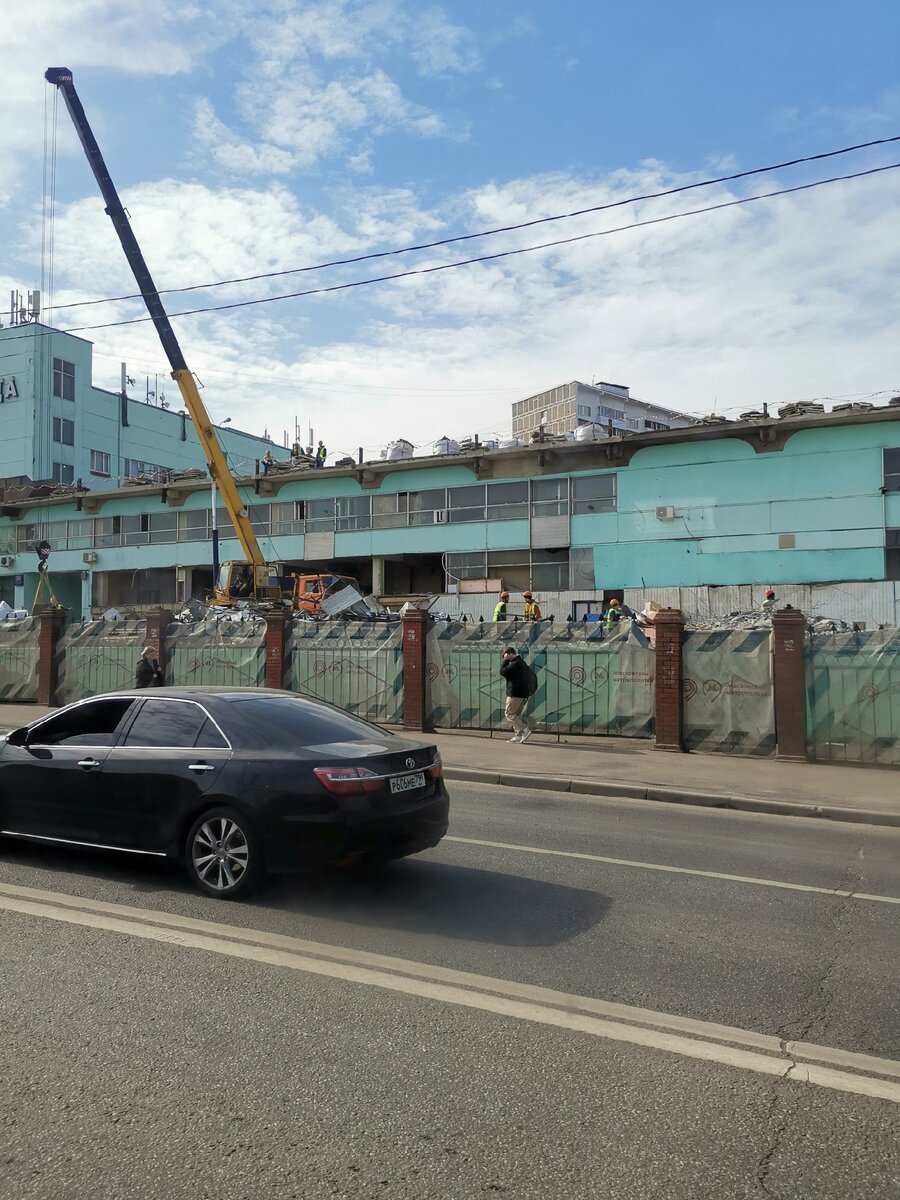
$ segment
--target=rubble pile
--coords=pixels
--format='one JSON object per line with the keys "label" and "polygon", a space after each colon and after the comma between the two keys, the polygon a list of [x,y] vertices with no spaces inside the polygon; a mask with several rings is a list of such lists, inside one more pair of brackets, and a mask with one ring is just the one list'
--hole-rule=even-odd
{"label": "rubble pile", "polygon": [[[685,625],[686,629],[709,631],[722,629],[749,630],[772,627],[772,617],[757,610],[733,611],[726,615],[712,615],[702,618],[686,618]],[[807,616],[807,631],[817,634],[853,632],[853,625],[840,618],[820,616]]]}

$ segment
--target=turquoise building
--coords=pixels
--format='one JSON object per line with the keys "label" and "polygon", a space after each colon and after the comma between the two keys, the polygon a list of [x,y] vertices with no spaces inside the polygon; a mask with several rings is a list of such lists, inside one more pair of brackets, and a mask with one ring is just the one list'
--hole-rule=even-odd
{"label": "turquoise building", "polygon": [[[38,323],[24,323],[0,329],[0,481],[51,480],[66,485],[80,481],[85,490],[110,489],[142,476],[158,480],[168,472],[205,467],[205,461],[176,386],[167,376],[160,379],[160,393],[147,403],[93,385],[92,343]],[[253,472],[256,462],[270,449],[275,457],[288,458],[288,451],[270,441],[226,426],[218,430],[235,471]],[[167,383],[168,401],[160,394]]]}
{"label": "turquoise building", "polygon": [[[263,475],[240,469],[242,494],[268,560],[307,570],[335,567],[381,597],[427,592],[441,595],[444,609],[489,613],[497,580],[515,593],[530,587],[556,615],[581,615],[589,605],[613,594],[638,597],[681,588],[748,588],[860,584],[882,589],[892,622],[900,577],[900,403],[882,408],[634,433],[598,442],[537,444],[506,450],[475,448],[456,455]],[[102,489],[96,479],[79,494],[0,501],[0,597],[29,608],[37,581],[35,541],[51,542],[51,574],[58,596],[77,620],[112,607],[178,604],[211,586],[210,491],[208,478],[139,487],[119,487],[111,472]],[[178,414],[154,412],[142,426],[144,405],[129,403],[135,424],[116,429],[119,397],[100,392],[82,451],[98,448],[122,461],[130,431],[149,430],[142,452],[168,464],[171,447],[200,455],[188,424],[186,442],[180,442]],[[222,560],[241,557],[224,511],[218,512]],[[224,430],[229,453],[255,459],[264,443],[244,444]],[[0,406],[0,453],[10,454],[8,426],[2,425],[12,401]],[[31,433],[18,460],[38,441]],[[67,402],[55,396],[51,416]],[[78,477],[84,478],[86,459],[78,459]]]}

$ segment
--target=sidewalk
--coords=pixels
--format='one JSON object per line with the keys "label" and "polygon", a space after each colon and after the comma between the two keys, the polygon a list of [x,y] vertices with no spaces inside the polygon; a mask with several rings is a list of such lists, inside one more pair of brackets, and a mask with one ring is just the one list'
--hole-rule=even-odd
{"label": "sidewalk", "polygon": [[[784,762],[762,759],[655,751],[652,740],[572,736],[558,743],[554,735],[533,734],[525,745],[508,743],[506,732],[492,737],[483,732],[443,730],[424,736],[438,745],[444,760],[446,778],[592,795],[643,799],[900,827],[900,772],[894,770]],[[34,721],[53,709],[0,702],[0,732]]]}

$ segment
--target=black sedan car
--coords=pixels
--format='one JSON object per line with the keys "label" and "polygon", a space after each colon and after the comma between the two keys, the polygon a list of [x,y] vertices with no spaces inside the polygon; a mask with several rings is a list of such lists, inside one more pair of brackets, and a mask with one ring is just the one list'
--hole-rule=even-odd
{"label": "black sedan car", "polygon": [[276,690],[208,687],[115,692],[75,703],[0,739],[0,835],[176,858],[184,862],[195,884],[205,893],[225,899],[247,894],[269,873],[403,857],[436,845],[448,828],[448,799],[436,746],[402,738],[323,702]]}

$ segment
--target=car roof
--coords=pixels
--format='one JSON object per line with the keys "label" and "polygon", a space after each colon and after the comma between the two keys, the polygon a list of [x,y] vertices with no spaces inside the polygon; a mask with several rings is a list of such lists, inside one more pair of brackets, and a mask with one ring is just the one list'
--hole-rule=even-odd
{"label": "car roof", "polygon": [[161,697],[191,699],[195,700],[205,696],[212,696],[224,699],[255,696],[284,697],[302,700],[310,700],[314,699],[287,690],[247,686],[223,685],[185,685],[174,687],[163,687],[148,689],[123,689],[96,695],[85,699],[119,699],[127,697],[142,698]]}

